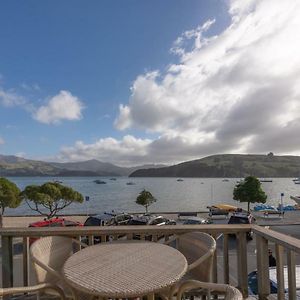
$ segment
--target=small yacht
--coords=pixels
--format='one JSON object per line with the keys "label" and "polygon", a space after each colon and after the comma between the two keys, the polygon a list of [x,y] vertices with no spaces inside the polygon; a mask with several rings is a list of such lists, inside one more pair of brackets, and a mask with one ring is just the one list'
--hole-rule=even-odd
{"label": "small yacht", "polygon": [[93,181],[97,184],[106,184],[106,182],[102,180],[97,180],[99,179]]}
{"label": "small yacht", "polygon": [[127,182],[126,185],[135,185],[135,183],[133,182]]}
{"label": "small yacht", "polygon": [[262,178],[261,180],[260,178],[260,182],[273,182],[273,180],[271,179]]}

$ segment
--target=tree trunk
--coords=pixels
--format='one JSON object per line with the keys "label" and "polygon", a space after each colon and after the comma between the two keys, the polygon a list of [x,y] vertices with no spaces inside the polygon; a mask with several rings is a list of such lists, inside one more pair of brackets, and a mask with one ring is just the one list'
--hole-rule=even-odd
{"label": "tree trunk", "polygon": [[3,216],[1,212],[0,217],[0,228],[4,227],[3,226]]}
{"label": "tree trunk", "polygon": [[148,214],[148,206],[147,205],[145,206],[146,210],[146,214]]}
{"label": "tree trunk", "polygon": [[250,212],[250,202],[248,202],[248,212]]}

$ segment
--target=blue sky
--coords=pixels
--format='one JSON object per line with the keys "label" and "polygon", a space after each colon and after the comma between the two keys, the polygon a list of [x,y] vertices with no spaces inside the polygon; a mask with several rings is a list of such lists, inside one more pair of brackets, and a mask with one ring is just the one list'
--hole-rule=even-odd
{"label": "blue sky", "polygon": [[[0,153],[5,154],[16,154],[28,158],[67,161],[74,161],[94,158],[122,165],[133,165],[143,163],[172,163],[216,153],[251,152],[299,153],[297,146],[285,147],[276,142],[275,132],[267,122],[260,124],[267,136],[259,135],[256,118],[259,114],[249,106],[258,99],[274,98],[274,86],[276,90],[275,95],[280,95],[278,112],[271,111],[282,121],[280,132],[292,140],[297,119],[292,110],[282,115],[283,99],[294,91],[298,83],[277,84],[278,77],[276,68],[269,74],[261,74],[268,66],[259,65],[261,57],[256,56],[259,51],[274,54],[274,60],[268,59],[269,66],[286,59],[287,49],[279,49],[276,45],[296,38],[288,35],[296,25],[278,30],[287,18],[291,21],[298,8],[296,1],[290,0],[285,5],[276,0],[273,11],[267,12],[268,1],[249,0],[240,5],[237,1],[164,0],[144,1],[137,0],[115,1],[1,1],[0,8]],[[268,87],[252,80],[256,73],[267,77]],[[298,67],[297,53],[293,66],[285,66],[288,79]],[[267,110],[268,101],[263,100],[253,106],[259,108],[259,112]],[[281,19],[275,22],[271,19],[282,11]],[[294,92],[292,102],[298,104],[298,94]],[[253,70],[244,67],[248,60]],[[270,23],[275,36],[270,37]],[[260,141],[260,147],[254,147],[256,141]],[[269,43],[273,45],[273,52],[268,47]],[[238,122],[238,131],[233,122]]]}

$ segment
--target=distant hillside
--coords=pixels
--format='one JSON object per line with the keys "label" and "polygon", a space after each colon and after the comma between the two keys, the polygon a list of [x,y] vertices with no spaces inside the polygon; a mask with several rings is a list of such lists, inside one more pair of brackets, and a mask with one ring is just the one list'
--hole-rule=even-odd
{"label": "distant hillside", "polygon": [[45,162],[39,161],[29,160],[22,158],[14,156],[0,155],[0,176],[54,176],[59,174],[60,170],[54,167],[50,164]]}
{"label": "distant hillside", "polygon": [[103,176],[125,176],[129,175],[131,170],[128,170],[128,168],[124,168],[116,166],[110,163],[107,163],[101,162],[97,160],[89,160],[87,161],[78,162],[62,163],[51,163],[51,165],[63,170],[66,170],[75,172],[84,172],[88,171],[95,174]]}
{"label": "distant hillside", "polygon": [[131,173],[140,168],[157,167],[162,167],[162,165],[153,165],[141,166],[126,168],[117,166],[110,163],[106,163],[95,160],[91,160],[79,162],[65,163],[46,162],[40,161],[30,160],[14,156],[0,155],[0,176],[127,176]]}
{"label": "distant hillside", "polygon": [[181,163],[173,166],[154,169],[141,169],[130,174],[130,177],[244,177],[249,175],[253,175],[259,177],[300,177],[300,156],[275,156],[270,153],[269,155],[249,155],[231,154],[215,155],[196,160]]}

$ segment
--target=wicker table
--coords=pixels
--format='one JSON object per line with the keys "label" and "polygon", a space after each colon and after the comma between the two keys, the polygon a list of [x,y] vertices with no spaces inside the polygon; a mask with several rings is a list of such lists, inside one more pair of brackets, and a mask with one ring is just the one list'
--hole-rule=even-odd
{"label": "wicker table", "polygon": [[66,280],[73,288],[79,291],[98,296],[112,298],[123,298],[136,297],[144,295],[151,295],[178,282],[185,273],[187,269],[187,262],[184,256],[180,252],[173,248],[162,244],[150,242],[133,241],[131,242],[115,242],[96,245],[88,247],[72,255],[66,262],[63,268],[63,273]]}

